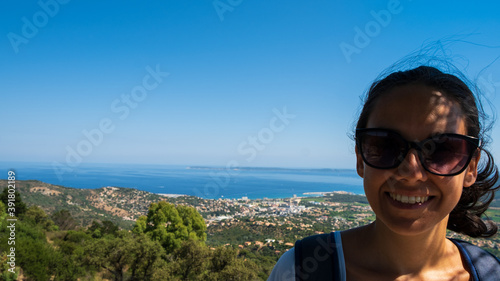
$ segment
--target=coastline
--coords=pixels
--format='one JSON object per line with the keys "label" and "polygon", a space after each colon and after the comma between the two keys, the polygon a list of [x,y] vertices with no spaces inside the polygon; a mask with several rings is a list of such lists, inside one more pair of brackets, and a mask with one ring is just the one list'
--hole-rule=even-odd
{"label": "coastline", "polygon": [[[365,194],[357,194],[352,192],[340,190],[339,191],[315,192],[305,192],[300,196],[294,193],[292,196],[284,195],[276,197],[277,196],[267,196],[261,197],[251,198],[247,196],[237,197],[230,197],[210,198],[206,198],[198,197],[198,198],[210,200],[267,200],[271,199],[274,200],[295,199],[299,199],[311,197],[322,197],[335,194],[346,195],[354,195],[365,196]],[[158,193],[154,193],[154,194],[170,198],[187,197],[194,195],[182,194]]]}
{"label": "coastline", "polygon": [[166,197],[171,198],[176,198],[185,196],[189,196],[190,195],[182,194],[169,194],[159,193],[155,193],[155,194]]}

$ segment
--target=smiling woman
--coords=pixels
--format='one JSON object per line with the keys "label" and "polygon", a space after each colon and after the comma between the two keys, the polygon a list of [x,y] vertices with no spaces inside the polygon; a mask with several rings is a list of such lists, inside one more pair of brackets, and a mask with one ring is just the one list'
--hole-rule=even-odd
{"label": "smiling woman", "polygon": [[[295,248],[283,255],[268,280],[322,280],[497,280],[500,276],[500,261],[492,255],[470,244],[458,240],[446,238],[447,228],[474,237],[489,237],[497,233],[497,226],[490,221],[481,220],[497,189],[498,172],[491,155],[485,148],[485,126],[481,124],[482,108],[469,87],[456,76],[444,73],[433,67],[421,66],[414,69],[392,73],[372,85],[356,126],[356,166],[358,175],[363,178],[364,192],[377,218],[372,224],[341,232],[310,237],[297,241]],[[479,164],[481,158],[486,159],[483,166]]]}

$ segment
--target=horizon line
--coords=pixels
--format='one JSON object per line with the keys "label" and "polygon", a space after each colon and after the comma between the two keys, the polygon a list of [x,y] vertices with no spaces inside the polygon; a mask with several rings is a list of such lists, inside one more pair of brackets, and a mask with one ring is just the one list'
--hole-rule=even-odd
{"label": "horizon line", "polygon": [[[270,169],[293,170],[355,170],[355,168],[340,168],[326,167],[288,166],[236,166],[228,167],[224,165],[218,164],[183,164],[161,163],[150,163],[110,162],[85,162],[87,163],[82,163],[78,166],[93,165],[128,165],[151,166],[164,166],[192,168],[194,169],[197,168],[211,168],[232,170],[237,169]],[[37,164],[52,165],[54,162],[42,161],[12,161],[0,160],[0,163],[8,164],[10,163],[14,164],[18,163],[27,164]]]}

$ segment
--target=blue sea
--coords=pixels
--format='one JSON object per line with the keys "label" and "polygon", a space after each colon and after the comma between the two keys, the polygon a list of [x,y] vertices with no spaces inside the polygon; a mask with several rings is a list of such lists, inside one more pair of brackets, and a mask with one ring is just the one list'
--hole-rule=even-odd
{"label": "blue sea", "polygon": [[250,168],[228,169],[221,167],[209,167],[149,165],[113,164],[79,164],[72,172],[59,170],[59,175],[51,163],[15,163],[0,162],[0,179],[7,179],[9,170],[14,170],[16,174],[16,180],[37,180],[52,184],[75,188],[92,189],[109,186],[133,188],[159,194],[181,194],[192,195],[208,199],[225,198],[239,198],[246,197],[250,199],[265,198],[284,198],[311,195],[303,193],[320,192],[345,191],[357,194],[364,194],[361,178],[357,175],[355,170],[264,168]]}

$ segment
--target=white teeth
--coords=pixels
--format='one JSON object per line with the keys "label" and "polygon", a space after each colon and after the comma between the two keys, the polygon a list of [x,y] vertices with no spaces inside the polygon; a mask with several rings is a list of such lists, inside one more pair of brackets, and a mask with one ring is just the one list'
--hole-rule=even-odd
{"label": "white teeth", "polygon": [[409,196],[391,193],[389,193],[391,198],[397,201],[408,204],[424,203],[424,202],[428,201],[429,197],[427,196],[423,197],[417,196]]}

